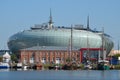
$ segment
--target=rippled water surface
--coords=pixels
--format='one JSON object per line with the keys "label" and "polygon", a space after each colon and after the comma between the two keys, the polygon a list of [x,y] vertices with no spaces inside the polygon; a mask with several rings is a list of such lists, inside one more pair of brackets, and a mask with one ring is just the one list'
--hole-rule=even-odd
{"label": "rippled water surface", "polygon": [[56,70],[44,70],[42,71],[0,71],[0,80],[120,80],[120,70],[108,70],[104,71],[90,70],[82,70],[72,71]]}

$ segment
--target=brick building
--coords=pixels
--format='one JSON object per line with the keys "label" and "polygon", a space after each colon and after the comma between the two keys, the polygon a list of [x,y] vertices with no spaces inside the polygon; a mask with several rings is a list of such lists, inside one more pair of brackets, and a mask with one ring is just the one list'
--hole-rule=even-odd
{"label": "brick building", "polygon": [[81,57],[79,49],[75,48],[72,48],[72,49],[71,53],[69,49],[67,48],[69,47],[58,47],[48,46],[50,47],[46,46],[41,46],[43,47],[39,46],[34,46],[34,47],[23,49],[20,50],[20,61],[25,64],[29,64],[30,62],[30,64],[35,63],[44,63],[42,64],[49,63],[57,63],[55,64],[65,63],[67,59],[71,59],[73,61],[77,62],[81,62],[81,58],[80,60]]}

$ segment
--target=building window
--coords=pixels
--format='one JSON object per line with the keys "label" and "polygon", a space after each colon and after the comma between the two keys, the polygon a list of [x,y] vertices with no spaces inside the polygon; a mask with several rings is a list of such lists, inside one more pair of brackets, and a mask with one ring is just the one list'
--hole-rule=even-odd
{"label": "building window", "polygon": [[41,61],[44,65],[46,62],[46,58],[44,56]]}
{"label": "building window", "polygon": [[60,57],[57,57],[55,61],[56,64],[60,64],[60,60],[61,61]]}
{"label": "building window", "polygon": [[35,53],[33,52],[30,58],[30,63],[34,63],[35,57]]}

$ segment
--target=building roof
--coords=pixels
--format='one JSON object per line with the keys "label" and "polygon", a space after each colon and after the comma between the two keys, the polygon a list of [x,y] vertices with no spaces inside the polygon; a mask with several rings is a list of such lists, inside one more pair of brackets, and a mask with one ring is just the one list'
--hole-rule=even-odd
{"label": "building roof", "polygon": [[[20,50],[70,50],[70,48],[66,47],[62,47],[50,46],[33,46],[33,47],[22,49]],[[72,50],[79,50],[79,48],[72,48]]]}

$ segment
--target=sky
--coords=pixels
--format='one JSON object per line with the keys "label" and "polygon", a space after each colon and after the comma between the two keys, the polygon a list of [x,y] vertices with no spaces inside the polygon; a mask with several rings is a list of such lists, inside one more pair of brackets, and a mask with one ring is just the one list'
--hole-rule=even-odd
{"label": "sky", "polygon": [[7,44],[9,37],[18,32],[21,31],[30,29],[31,26],[34,26],[34,24],[41,24],[49,21],[50,8],[52,10],[52,14],[53,20],[55,26],[69,26],[77,24],[83,24],[85,27],[87,24],[87,17],[89,14],[90,28],[93,29],[99,30],[101,31],[104,26],[104,32],[112,36],[111,37],[111,38],[115,44],[114,45],[114,49],[117,49],[118,42],[120,42],[120,0],[0,0],[0,50],[3,49],[8,49]]}

